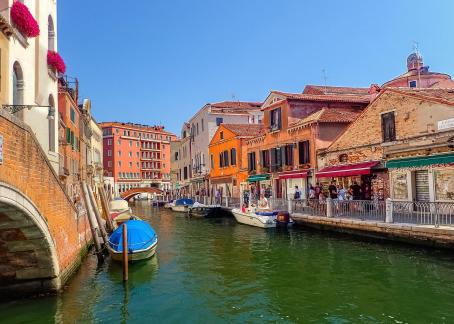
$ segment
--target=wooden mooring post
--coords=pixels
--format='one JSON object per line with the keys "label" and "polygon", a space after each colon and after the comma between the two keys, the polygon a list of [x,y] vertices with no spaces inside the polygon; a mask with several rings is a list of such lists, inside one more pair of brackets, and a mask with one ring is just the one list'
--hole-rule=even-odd
{"label": "wooden mooring post", "polygon": [[99,187],[101,201],[103,213],[106,220],[107,228],[107,229],[109,233],[113,232],[114,229],[112,220],[110,215],[110,211],[107,198],[106,195],[106,193],[103,187],[101,187],[103,186]]}
{"label": "wooden mooring post", "polygon": [[90,185],[87,184],[87,185],[89,196],[94,213],[95,216],[98,224],[98,228],[99,228],[105,245],[109,244],[108,243],[108,240],[107,233],[103,224],[97,203],[95,199],[93,191]]}
{"label": "wooden mooring post", "polygon": [[123,280],[124,282],[128,281],[128,240],[127,225],[125,224],[123,224],[122,238],[123,240]]}

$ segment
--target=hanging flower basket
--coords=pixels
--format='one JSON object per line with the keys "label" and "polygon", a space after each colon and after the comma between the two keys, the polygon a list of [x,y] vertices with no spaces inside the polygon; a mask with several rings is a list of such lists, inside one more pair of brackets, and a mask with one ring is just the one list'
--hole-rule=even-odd
{"label": "hanging flower basket", "polygon": [[30,12],[27,6],[22,3],[16,0],[12,5],[10,15],[11,15],[11,19],[14,25],[24,36],[29,37],[37,37],[40,33],[39,25],[38,23]]}
{"label": "hanging flower basket", "polygon": [[48,50],[47,59],[48,66],[56,71],[61,74],[65,73],[66,69],[66,66],[63,60],[59,54],[57,52]]}

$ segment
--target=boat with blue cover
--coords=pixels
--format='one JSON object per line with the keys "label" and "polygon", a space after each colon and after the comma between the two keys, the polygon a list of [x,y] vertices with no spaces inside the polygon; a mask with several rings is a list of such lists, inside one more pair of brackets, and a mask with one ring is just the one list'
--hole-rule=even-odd
{"label": "boat with blue cover", "polygon": [[194,205],[194,201],[192,199],[186,198],[183,198],[176,200],[174,204],[171,208],[173,211],[180,212],[187,212],[189,211],[189,207],[191,207]]}
{"label": "boat with blue cover", "polygon": [[[156,233],[149,223],[141,220],[129,220],[123,223],[127,225],[128,255],[128,261],[136,261],[150,258],[155,254],[158,241],[158,238]],[[109,237],[108,250],[113,260],[122,261],[123,249],[123,226],[119,226]]]}

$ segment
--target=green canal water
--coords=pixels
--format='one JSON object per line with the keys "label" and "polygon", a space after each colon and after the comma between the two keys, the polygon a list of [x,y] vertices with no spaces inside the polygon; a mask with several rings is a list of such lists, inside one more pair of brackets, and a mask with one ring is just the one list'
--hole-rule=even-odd
{"label": "green canal water", "polygon": [[56,296],[0,304],[0,323],[83,323],[98,322],[121,323],[244,323],[280,322],[321,323],[454,323],[454,256],[446,252],[402,245],[368,242],[344,236],[295,228],[287,230],[265,230],[238,224],[232,219],[190,219],[163,209],[158,210],[141,203],[133,207],[136,213],[151,223],[159,235],[159,245],[156,257],[148,261],[132,265],[130,269],[130,282],[123,286],[120,265],[108,261],[98,267],[93,256],[88,257],[80,270],[68,284],[64,292]]}

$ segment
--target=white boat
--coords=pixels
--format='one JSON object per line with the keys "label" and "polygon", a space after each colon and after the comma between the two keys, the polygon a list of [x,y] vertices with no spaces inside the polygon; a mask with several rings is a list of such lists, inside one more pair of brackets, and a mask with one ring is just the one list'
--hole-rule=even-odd
{"label": "white boat", "polygon": [[176,212],[185,212],[185,213],[189,211],[189,207],[193,206],[194,202],[192,199],[184,198],[183,198],[175,201],[175,204],[172,206],[171,207],[172,210]]}
{"label": "white boat", "polygon": [[272,228],[276,227],[276,215],[257,215],[253,208],[247,208],[244,212],[240,209],[233,209],[232,212],[234,216],[238,223],[259,227],[264,228]]}

